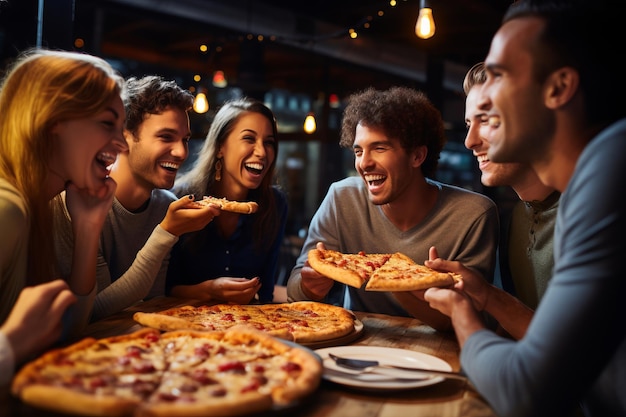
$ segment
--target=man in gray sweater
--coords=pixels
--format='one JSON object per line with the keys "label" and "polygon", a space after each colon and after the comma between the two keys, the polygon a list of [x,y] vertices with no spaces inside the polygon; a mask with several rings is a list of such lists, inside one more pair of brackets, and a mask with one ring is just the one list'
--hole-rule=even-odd
{"label": "man in gray sweater", "polygon": [[288,281],[288,300],[312,300],[332,302],[353,310],[415,317],[440,330],[449,329],[449,319],[420,300],[411,299],[409,303],[401,303],[403,293],[372,292],[339,284],[313,270],[307,262],[308,251],[320,243],[329,249],[347,253],[386,253],[401,252],[421,264],[429,257],[429,248],[434,245],[451,258],[462,259],[486,277],[493,277],[498,236],[497,207],[486,196],[433,180],[441,151],[445,142],[443,121],[439,112],[422,92],[402,87],[396,87],[383,91],[369,89],[351,96],[344,113],[340,145],[353,150],[355,158],[355,169],[359,175],[333,183],[311,222],[307,238]]}

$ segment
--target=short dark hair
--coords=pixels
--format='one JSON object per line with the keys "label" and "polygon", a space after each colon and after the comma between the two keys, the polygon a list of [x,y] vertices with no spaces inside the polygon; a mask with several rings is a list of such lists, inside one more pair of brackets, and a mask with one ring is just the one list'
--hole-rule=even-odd
{"label": "short dark hair", "polygon": [[510,6],[503,18],[503,23],[519,18],[534,17],[542,19],[546,24],[532,51],[535,56],[533,72],[538,82],[542,82],[552,72],[563,67],[571,67],[578,71],[580,79],[580,87],[585,99],[585,111],[590,124],[608,124],[626,115],[626,77],[622,68],[616,62],[626,44],[626,25],[623,24],[624,6],[621,1],[601,0],[588,1],[576,0],[518,0]]}
{"label": "short dark hair", "polygon": [[443,120],[440,113],[423,92],[406,87],[395,87],[382,91],[371,87],[348,97],[348,104],[344,111],[342,123],[340,145],[347,148],[353,148],[357,124],[380,130],[390,138],[398,140],[403,148],[409,153],[420,146],[426,146],[428,151],[426,158],[421,166],[422,172],[426,177],[433,177],[436,171],[440,154],[446,141]]}
{"label": "short dark hair", "polygon": [[139,127],[144,120],[147,114],[158,114],[169,108],[179,109],[186,112],[192,108],[194,96],[188,91],[178,86],[175,81],[167,80],[159,76],[153,75],[149,75],[141,78],[131,77],[126,80],[127,100],[125,104],[126,116],[125,129],[136,135]]}

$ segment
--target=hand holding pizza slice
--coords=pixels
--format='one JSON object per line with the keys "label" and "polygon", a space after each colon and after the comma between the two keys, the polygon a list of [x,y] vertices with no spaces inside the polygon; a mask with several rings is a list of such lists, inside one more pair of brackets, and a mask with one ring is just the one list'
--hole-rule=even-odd
{"label": "hand holding pizza slice", "polygon": [[226,211],[242,214],[250,214],[255,213],[258,209],[258,203],[251,201],[242,202],[229,200],[225,198],[219,198],[211,196],[204,196],[202,200],[195,201],[196,203],[204,206],[212,203],[220,207],[221,210]]}

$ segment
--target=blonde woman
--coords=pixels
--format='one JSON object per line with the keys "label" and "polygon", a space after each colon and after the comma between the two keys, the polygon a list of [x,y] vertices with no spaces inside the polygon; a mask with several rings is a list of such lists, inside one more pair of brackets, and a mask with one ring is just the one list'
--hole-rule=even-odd
{"label": "blonde woman", "polygon": [[[74,332],[87,322],[95,291],[95,271],[99,232],[112,202],[116,184],[109,176],[109,169],[119,153],[127,148],[121,132],[125,117],[123,99],[123,80],[107,62],[94,56],[69,52],[37,49],[25,52],[7,71],[0,90],[0,228],[3,232],[0,241],[0,324],[16,320],[6,320],[24,287],[48,282],[58,278],[52,237],[55,232],[50,201],[65,189],[67,196],[68,209],[72,217],[76,244],[74,250],[72,270],[66,285],[78,300],[65,315],[69,321],[62,326],[65,332]],[[20,352],[20,359],[52,342],[48,334],[31,329],[19,339],[20,346],[29,346],[33,352]],[[5,376],[5,370],[12,372],[14,355],[0,355],[1,374]],[[14,349],[0,330],[0,352]],[[60,314],[50,314],[49,321],[60,321]],[[38,339],[41,343],[26,342],[22,337]],[[50,323],[40,325],[50,327]]]}

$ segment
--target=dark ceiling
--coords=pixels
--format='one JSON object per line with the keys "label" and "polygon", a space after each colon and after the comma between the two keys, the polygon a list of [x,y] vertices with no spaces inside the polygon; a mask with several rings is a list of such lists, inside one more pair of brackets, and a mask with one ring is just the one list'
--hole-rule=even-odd
{"label": "dark ceiling", "polygon": [[[484,58],[488,50],[490,40],[510,2],[505,0],[431,0],[437,30],[434,38],[423,40],[416,37],[414,30],[420,0],[398,0],[394,7],[386,0],[323,0],[317,1],[277,0],[82,0],[76,2],[76,35],[85,38],[85,49],[119,60],[131,72],[157,70],[165,74],[175,74],[181,81],[191,83],[192,74],[199,74],[206,78],[216,69],[223,69],[230,81],[250,91],[277,88],[314,95],[320,92],[333,92],[344,94],[372,85],[382,88],[399,83],[425,88],[459,91],[463,74],[473,63]],[[348,37],[349,29],[353,29],[359,34],[355,40]],[[200,52],[200,44],[208,45],[208,52]]]}

